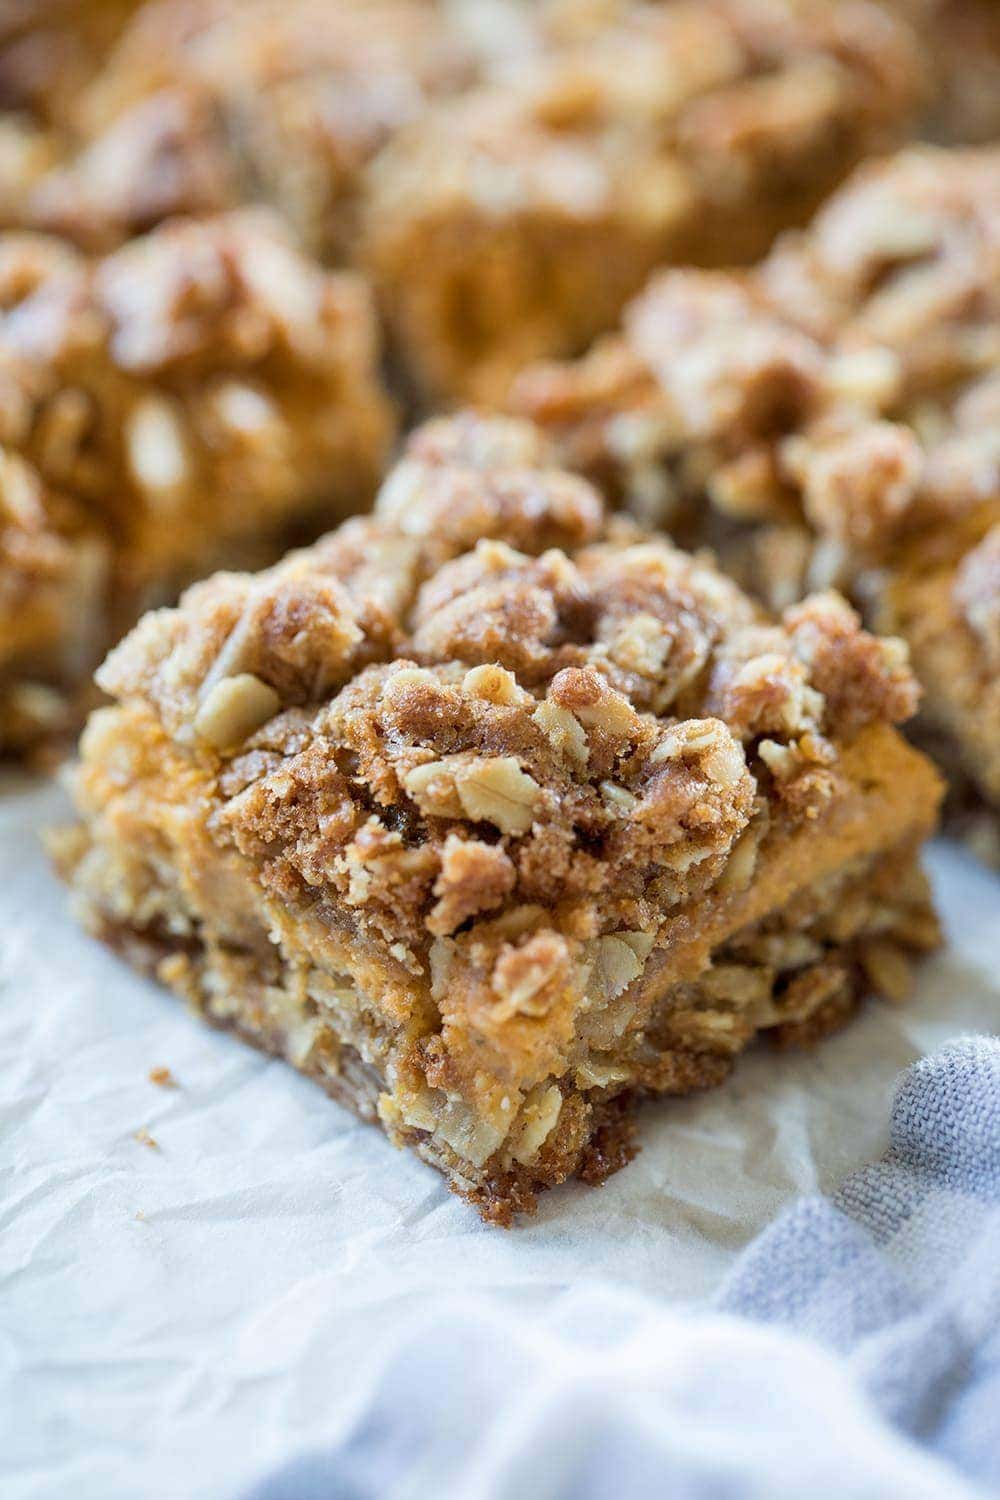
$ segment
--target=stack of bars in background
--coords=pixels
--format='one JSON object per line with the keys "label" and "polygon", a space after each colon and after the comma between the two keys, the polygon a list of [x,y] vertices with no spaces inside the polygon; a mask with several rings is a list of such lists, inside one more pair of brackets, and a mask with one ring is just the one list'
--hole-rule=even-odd
{"label": "stack of bars in background", "polygon": [[949,822],[991,863],[1000,853],[1000,10],[989,0],[301,0],[41,0],[0,17],[0,753],[21,758],[66,752],[92,706],[72,782],[80,819],[52,842],[85,922],[217,1023],[281,1054],[434,1165],[489,1218],[504,1223],[568,1175],[598,1181],[630,1155],[632,1103],[719,1082],[754,1035],[809,1042],[848,1017],[866,992],[904,998],[911,959],[938,939],[917,856],[935,822],[946,772]]}

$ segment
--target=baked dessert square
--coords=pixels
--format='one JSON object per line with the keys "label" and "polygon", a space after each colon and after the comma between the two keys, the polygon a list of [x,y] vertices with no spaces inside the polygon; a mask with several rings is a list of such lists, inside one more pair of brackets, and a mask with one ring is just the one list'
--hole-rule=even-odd
{"label": "baked dessert square", "polygon": [[25,704],[49,707],[36,732],[55,727],[108,646],[151,604],[167,601],[190,579],[222,565],[257,566],[371,501],[393,433],[393,412],[379,381],[376,319],[365,284],[352,274],[325,272],[297,252],[280,224],[258,210],[198,221],[177,221],[103,259],[88,261],[54,238],[12,233],[0,238],[0,620],[0,738],[8,750],[32,736]]}
{"label": "baked dessert square", "polygon": [[97,680],[115,702],[90,718],[73,783],[80,822],[54,838],[55,854],[86,925],[185,998],[206,1019],[280,1055],[445,1174],[450,1186],[498,1224],[535,1207],[538,1191],[574,1175],[596,1183],[631,1155],[630,1107],[647,1094],[680,1094],[720,1082],[758,1032],[785,1044],[812,1041],[843,1022],[869,990],[904,998],[910,957],[936,944],[937,931],[917,853],[934,822],[940,784],[929,762],[892,728],[917,702],[903,645],[868,635],[838,595],[815,595],[774,621],[710,564],[607,514],[590,484],[553,466],[551,451],[530,424],[461,415],[419,429],[381,490],[376,509],[260,575],[223,574],[193,586],[178,608],[150,613],[108,658]]}
{"label": "baked dessert square", "polygon": [[[223,132],[219,114],[206,90],[189,83],[139,97],[101,127],[48,138],[54,147],[52,161],[21,183],[12,224],[59,236],[91,254],[104,254],[172,217],[209,215],[231,209],[247,198]],[[13,162],[30,170],[34,162],[23,156]]]}
{"label": "baked dessert square", "polygon": [[787,238],[750,274],[669,272],[653,280],[625,314],[622,333],[599,344],[581,361],[526,370],[515,386],[512,407],[540,422],[557,442],[564,462],[589,474],[648,524],[663,526],[688,546],[712,545],[729,571],[779,609],[809,589],[834,585],[851,593],[878,626],[907,638],[925,691],[921,720],[961,790],[967,777],[994,808],[1000,801],[1000,678],[996,632],[1000,598],[995,536],[1000,520],[1000,151],[915,148],[864,167],[823,208],[808,231]]}
{"label": "baked dessert square", "polygon": [[752,0],[680,0],[669,5],[619,4],[598,8],[599,22],[558,25],[559,6],[542,7],[541,42],[500,81],[439,104],[394,138],[369,171],[363,254],[375,280],[405,369],[422,398],[500,402],[513,372],[532,358],[577,354],[614,323],[624,302],[660,263],[733,264],[759,257],[780,230],[802,221],[862,156],[899,137],[920,105],[924,74],[914,34],[888,11],[866,4],[782,0],[763,6]]}

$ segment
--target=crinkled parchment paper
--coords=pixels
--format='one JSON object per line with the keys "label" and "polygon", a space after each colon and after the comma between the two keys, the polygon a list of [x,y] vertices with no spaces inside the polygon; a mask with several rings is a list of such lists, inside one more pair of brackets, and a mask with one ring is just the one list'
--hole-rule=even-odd
{"label": "crinkled parchment paper", "polygon": [[[673,1301],[709,1295],[741,1247],[794,1195],[829,1187],[882,1149],[893,1080],[914,1057],[959,1032],[1000,1028],[1000,883],[948,844],[936,846],[930,862],[953,947],[924,968],[917,999],[900,1009],[873,1002],[858,1023],[810,1054],[753,1052],[723,1090],[645,1109],[639,1158],[598,1192],[571,1186],[544,1196],[537,1219],[512,1233],[488,1229],[425,1168],[353,1120],[312,1084],[189,1018],[182,1007],[75,930],[36,835],[66,810],[55,787],[17,780],[0,794],[0,1487],[7,1500],[235,1496],[269,1467],[329,1434],[371,1348],[435,1294],[484,1291],[530,1312],[567,1286],[599,1277]],[[156,1087],[148,1073],[168,1067],[178,1087]]]}

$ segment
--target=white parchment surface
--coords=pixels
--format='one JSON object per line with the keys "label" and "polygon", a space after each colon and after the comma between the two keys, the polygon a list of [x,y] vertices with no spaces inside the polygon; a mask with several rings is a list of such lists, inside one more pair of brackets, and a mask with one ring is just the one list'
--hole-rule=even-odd
{"label": "white parchment surface", "polygon": [[[741,1247],[794,1195],[827,1188],[882,1150],[894,1078],[917,1056],[963,1030],[1000,1030],[1000,882],[947,843],[935,846],[930,862],[952,947],[925,967],[916,999],[900,1009],[873,1002],[858,1022],[810,1054],[753,1052],[726,1087],[701,1097],[649,1106],[641,1116],[641,1156],[598,1192],[571,1185],[544,1196],[537,1219],[510,1233],[486,1228],[429,1170],[353,1120],[311,1083],[188,1017],[182,1007],[77,931],[37,841],[38,830],[66,812],[55,787],[23,780],[5,783],[0,798],[0,1491],[6,1499],[136,1500],[235,1496],[271,1466],[330,1435],[371,1350],[435,1296],[483,1290],[530,1313],[566,1288],[600,1277],[672,1301],[710,1295]],[[147,1075],[168,1067],[179,1087],[157,1088]]]}

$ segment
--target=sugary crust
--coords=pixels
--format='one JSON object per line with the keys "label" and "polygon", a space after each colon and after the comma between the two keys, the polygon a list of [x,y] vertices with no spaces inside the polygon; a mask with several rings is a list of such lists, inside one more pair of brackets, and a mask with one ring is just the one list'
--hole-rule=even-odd
{"label": "sugary crust", "polygon": [[[969,707],[997,684],[998,664],[951,598],[959,590],[960,539],[979,536],[982,516],[995,516],[1000,483],[1000,151],[917,148],[865,167],[822,209],[807,232],[785,239],[752,274],[667,271],[626,312],[622,331],[575,365],[536,367],[519,378],[510,405],[544,424],[570,465],[596,477],[646,519],[666,526],[688,545],[715,545],[729,570],[778,608],[818,585],[843,587],[911,640],[928,691],[927,716],[959,740],[959,753],[988,796],[995,797],[996,728],[990,714],[978,721]],[[939,599],[932,612],[940,650],[928,655],[924,587],[909,576],[921,551],[936,559]],[[978,568],[978,593],[997,587],[995,570]]]}
{"label": "sugary crust", "polygon": [[[91,720],[76,789],[84,823],[62,854],[93,925],[120,941],[123,931],[170,950],[174,934],[189,934],[202,953],[163,974],[204,1001],[218,982],[235,1025],[260,1034],[218,949],[240,950],[244,987],[270,942],[279,952],[272,987],[287,988],[291,968],[337,1012],[333,1030],[378,1073],[378,1112],[391,1134],[431,1155],[461,1190],[506,1202],[583,1165],[586,1144],[600,1120],[587,1089],[670,1088],[720,1069],[645,1046],[641,1027],[668,991],[695,983],[731,935],[840,880],[928,830],[938,795],[932,771],[888,726],[914,709],[915,688],[899,644],[867,636],[841,599],[819,595],[772,624],[712,566],[604,516],[595,492],[552,467],[536,432],[521,423],[459,418],[417,432],[375,511],[260,576],[221,575],[191,589],[179,609],[149,615],[102,667],[99,683],[119,704]],[[565,1108],[558,1169],[533,1165]],[[830,999],[820,985],[801,1020]]]}
{"label": "sugary crust", "polygon": [[1000,154],[995,149],[951,153],[921,146],[859,170],[802,235],[790,236],[751,274],[669,271],[657,276],[626,312],[621,337],[608,339],[578,364],[540,366],[523,374],[514,389],[513,406],[545,425],[579,467],[615,466],[621,484],[641,497],[643,472],[658,464],[672,468],[664,504],[699,489],[727,519],[778,520],[802,514],[819,533],[872,551],[933,518],[934,508],[952,511],[981,502],[997,485],[997,366],[1000,361]]}
{"label": "sugary crust", "polygon": [[512,374],[531,357],[573,353],[613,323],[623,303],[659,262],[732,263],[762,254],[780,229],[801,221],[856,160],[902,127],[920,92],[920,69],[909,32],[870,5],[752,4],[742,0],[666,6],[612,5],[601,23],[541,52],[502,86],[476,91],[434,111],[397,139],[375,164],[366,251],[408,368],[425,394],[499,401]]}
{"label": "sugary crust", "polygon": [[901,363],[902,400],[976,377],[997,366],[1000,301],[997,284],[1000,154],[996,147],[961,151],[917,146],[884,160],[864,165],[821,210],[806,233],[786,239],[760,269],[761,285],[789,318],[825,340],[853,347],[871,344],[891,349]]}
{"label": "sugary crust", "polygon": [[[178,0],[155,0],[145,5],[117,46],[100,78],[80,103],[80,125],[93,130],[118,117],[126,106],[180,80],[192,79],[211,91],[219,102],[248,104],[251,95],[289,84],[307,84],[323,79],[350,90],[365,74],[370,88],[364,101],[349,92],[341,123],[359,145],[378,146],[381,132],[396,125],[429,96],[467,80],[472,61],[460,27],[446,27],[438,14],[419,0],[342,0],[334,7],[317,0]],[[380,106],[387,117],[379,124]]]}
{"label": "sugary crust", "polygon": [[[64,619],[63,645],[81,636],[102,648],[149,603],[169,596],[191,577],[223,562],[266,561],[293,537],[364,504],[374,489],[392,432],[392,412],[379,384],[374,314],[365,287],[354,276],[325,273],[294,251],[279,225],[261,213],[247,211],[197,222],[176,222],[102,260],[87,262],[54,238],[11,234],[0,240],[0,440],[18,475],[39,496],[61,496],[9,514],[2,589],[11,598],[36,587],[38,540],[70,556],[93,541],[103,556],[114,555],[106,590],[89,599],[94,608]],[[51,682],[42,635],[33,666],[30,640],[18,633],[25,670]]]}

